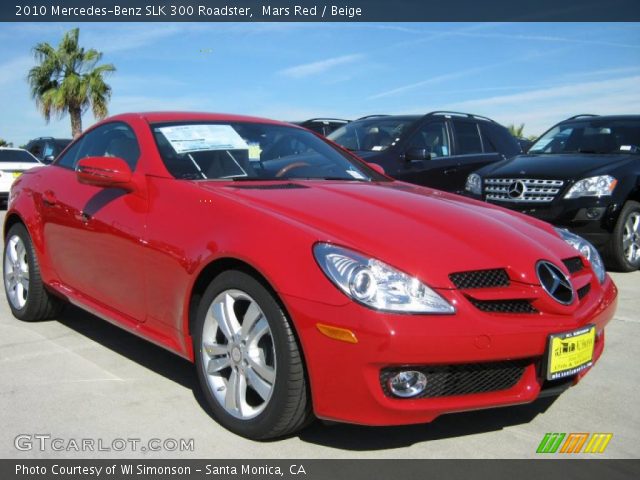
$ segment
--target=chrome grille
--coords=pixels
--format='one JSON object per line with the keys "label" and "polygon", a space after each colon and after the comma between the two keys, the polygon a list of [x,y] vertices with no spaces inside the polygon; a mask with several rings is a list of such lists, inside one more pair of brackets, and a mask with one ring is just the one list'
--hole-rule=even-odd
{"label": "chrome grille", "polygon": [[506,178],[488,178],[484,180],[484,192],[487,200],[495,200],[505,202],[516,202],[547,203],[551,202],[560,191],[564,184],[564,180],[540,179]]}

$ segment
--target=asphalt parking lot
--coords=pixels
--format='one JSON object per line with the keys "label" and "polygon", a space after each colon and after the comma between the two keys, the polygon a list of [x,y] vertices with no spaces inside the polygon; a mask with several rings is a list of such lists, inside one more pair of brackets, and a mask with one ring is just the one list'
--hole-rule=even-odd
{"label": "asphalt parking lot", "polygon": [[[553,401],[543,400],[531,405],[444,416],[430,424],[405,427],[374,428],[346,425],[327,426],[318,422],[297,436],[266,443],[249,441],[228,432],[212,420],[202,406],[190,363],[74,307],[67,307],[57,320],[38,323],[23,323],[12,317],[3,293],[0,302],[0,394],[0,458],[163,458],[447,458],[527,458],[536,456],[535,451],[546,432],[610,432],[614,435],[602,458],[637,458],[640,453],[640,413],[636,402],[640,391],[640,271],[630,274],[611,274],[620,289],[618,313],[608,328],[605,352],[599,363],[581,383]],[[193,439],[193,451],[89,451],[40,451],[36,441],[32,450],[22,451],[15,447],[16,436],[42,434],[66,440],[101,439],[103,446],[111,446],[114,439],[140,439],[142,446],[150,439]]]}

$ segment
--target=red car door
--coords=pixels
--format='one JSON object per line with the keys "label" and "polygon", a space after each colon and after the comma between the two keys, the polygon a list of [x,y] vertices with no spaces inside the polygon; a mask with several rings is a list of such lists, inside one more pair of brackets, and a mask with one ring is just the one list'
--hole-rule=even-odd
{"label": "red car door", "polygon": [[142,195],[115,188],[103,188],[79,183],[74,168],[79,159],[89,156],[116,156],[124,159],[135,173],[140,151],[134,132],[123,122],[113,122],[99,127],[89,132],[73,146],[64,155],[47,173],[47,181],[42,193],[43,197],[42,208],[45,246],[50,253],[53,268],[63,286],[74,290],[109,309],[113,309],[139,322],[145,320],[146,304],[144,286],[144,236],[147,211],[147,199]]}

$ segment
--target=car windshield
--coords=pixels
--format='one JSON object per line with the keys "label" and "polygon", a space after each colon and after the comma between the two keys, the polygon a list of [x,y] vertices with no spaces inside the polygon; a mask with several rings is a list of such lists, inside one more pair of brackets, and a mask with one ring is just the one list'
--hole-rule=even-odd
{"label": "car windshield", "polygon": [[387,179],[364,164],[351,159],[346,154],[308,131],[299,128],[273,124],[240,122],[218,123],[197,122],[192,123],[154,124],[152,128],[160,154],[169,172],[178,179],[202,180],[211,179],[256,180],[307,179],[320,179],[362,181],[381,180]]}
{"label": "car windshield", "polygon": [[410,119],[403,119],[384,117],[374,119],[352,122],[340,128],[329,135],[329,139],[350,150],[355,151],[383,151],[393,145],[399,140],[403,133],[414,121]]}
{"label": "car windshield", "polygon": [[36,164],[39,163],[36,158],[35,158],[25,150],[6,150],[2,149],[4,150],[0,150],[0,163],[15,162],[28,163],[32,163]]}
{"label": "car windshield", "polygon": [[640,120],[606,120],[595,117],[589,121],[568,122],[556,126],[546,133],[531,146],[527,153],[536,154],[577,153],[594,154],[617,154],[640,153]]}

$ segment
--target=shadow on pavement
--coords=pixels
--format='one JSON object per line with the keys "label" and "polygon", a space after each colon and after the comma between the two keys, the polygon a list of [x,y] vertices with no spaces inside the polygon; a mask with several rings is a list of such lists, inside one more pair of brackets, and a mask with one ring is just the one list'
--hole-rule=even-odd
{"label": "shadow on pavement", "polygon": [[[529,423],[538,415],[546,411],[557,398],[552,397],[539,400],[533,404],[445,415],[428,424],[394,427],[371,427],[343,424],[327,424],[317,421],[298,434],[301,441],[333,448],[356,451],[372,451],[409,446],[418,443],[500,430],[510,426]],[[206,400],[200,391],[196,375],[191,363],[157,346],[73,306],[67,305],[57,320],[67,327],[154,372],[192,390],[194,396],[199,405],[211,417],[211,412]]]}

